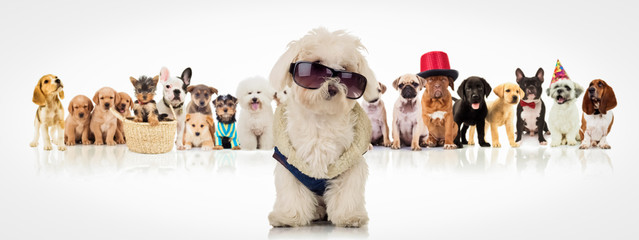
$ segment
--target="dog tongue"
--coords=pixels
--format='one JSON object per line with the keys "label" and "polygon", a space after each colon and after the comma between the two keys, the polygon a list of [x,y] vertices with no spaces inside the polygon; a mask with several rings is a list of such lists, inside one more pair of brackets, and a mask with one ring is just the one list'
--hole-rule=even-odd
{"label": "dog tongue", "polygon": [[480,103],[472,103],[471,105],[474,110],[475,108],[475,110],[479,108],[480,107]]}
{"label": "dog tongue", "polygon": [[251,106],[252,110],[258,110],[259,106],[259,103],[252,103]]}
{"label": "dog tongue", "polygon": [[565,99],[563,97],[559,97],[557,100],[558,104],[559,102],[560,104],[565,102]]}

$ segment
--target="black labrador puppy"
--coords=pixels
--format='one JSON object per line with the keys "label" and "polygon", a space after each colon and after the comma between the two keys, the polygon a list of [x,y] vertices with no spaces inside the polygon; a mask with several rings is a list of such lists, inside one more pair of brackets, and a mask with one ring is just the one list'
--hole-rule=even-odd
{"label": "black labrador puppy", "polygon": [[486,80],[480,77],[473,76],[464,80],[458,88],[457,92],[461,99],[455,102],[453,108],[453,114],[454,120],[457,124],[459,129],[456,137],[454,141],[458,148],[462,148],[463,144],[467,144],[466,133],[470,125],[475,125],[478,133],[478,142],[481,147],[490,147],[491,145],[485,141],[485,118],[488,112],[487,106],[485,99],[491,93],[492,89]]}

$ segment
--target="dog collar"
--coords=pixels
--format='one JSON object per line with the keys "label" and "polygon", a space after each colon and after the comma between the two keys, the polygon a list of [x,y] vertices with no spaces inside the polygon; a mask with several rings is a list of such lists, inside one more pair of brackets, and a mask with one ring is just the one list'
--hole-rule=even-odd
{"label": "dog collar", "polygon": [[[184,102],[182,102],[178,104],[174,106],[175,105],[171,105],[171,107],[173,107],[175,109],[181,108],[183,106]],[[162,98],[163,100],[164,105],[168,108],[169,107],[169,103],[167,103],[165,98]]]}
{"label": "dog collar", "polygon": [[288,158],[279,151],[277,147],[274,148],[274,153],[272,157],[285,167],[286,169],[290,171],[293,176],[297,178],[300,182],[310,190],[319,196],[323,196],[326,190],[327,186],[327,179],[319,179],[311,177],[303,173],[298,169],[294,166],[288,163]]}
{"label": "dog collar", "polygon": [[526,102],[522,100],[521,102],[520,100],[520,105],[523,107],[529,107],[534,109],[536,107],[536,103],[533,101],[530,102]]}
{"label": "dog collar", "polygon": [[150,100],[149,102],[144,103],[138,100],[135,100],[135,104],[141,105],[145,105],[149,103],[155,103],[155,102],[154,100]]}
{"label": "dog collar", "polygon": [[361,157],[368,149],[372,132],[372,127],[368,117],[360,105],[356,104],[348,114],[356,121],[354,125],[354,136],[353,141],[349,147],[332,164],[328,165],[326,173],[315,175],[314,171],[310,171],[311,167],[304,159],[299,159],[295,149],[292,145],[287,130],[286,132],[287,120],[285,116],[287,104],[285,103],[277,107],[274,119],[273,129],[275,146],[277,146],[278,150],[282,155],[287,156],[288,163],[296,168],[301,172],[313,178],[320,179],[331,179],[336,177],[360,161]]}

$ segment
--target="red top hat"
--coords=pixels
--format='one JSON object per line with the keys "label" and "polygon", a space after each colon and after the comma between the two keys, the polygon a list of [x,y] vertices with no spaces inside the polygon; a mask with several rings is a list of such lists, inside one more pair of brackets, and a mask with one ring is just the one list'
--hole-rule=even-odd
{"label": "red top hat", "polygon": [[451,77],[454,81],[458,77],[458,73],[455,69],[450,69],[449,61],[448,57],[446,53],[441,51],[432,51],[422,55],[421,60],[421,72],[417,74],[421,77],[426,78],[432,76],[446,76]]}

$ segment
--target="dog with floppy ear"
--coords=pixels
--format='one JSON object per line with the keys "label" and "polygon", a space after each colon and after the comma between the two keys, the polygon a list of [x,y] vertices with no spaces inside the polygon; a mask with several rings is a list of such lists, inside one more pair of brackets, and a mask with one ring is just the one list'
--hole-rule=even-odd
{"label": "dog with floppy ear", "polygon": [[[126,118],[131,116],[131,111],[133,107],[133,101],[132,99],[127,93],[123,92],[117,92],[120,97],[119,102],[116,102],[116,106],[115,108],[120,115]],[[122,121],[118,119],[117,122],[117,128],[115,137],[118,144],[122,144],[126,143],[123,128],[123,123]]]}
{"label": "dog with floppy ear", "polygon": [[186,132],[184,136],[185,145],[183,145],[186,149],[190,149],[193,147],[201,147],[202,150],[213,150],[214,146],[213,136],[211,134],[209,128],[215,127],[214,120],[210,115],[206,115],[199,113],[195,113],[191,114],[186,114],[185,116]]}
{"label": "dog with floppy ear", "polygon": [[64,110],[60,99],[64,99],[63,85],[60,79],[56,75],[48,74],[41,77],[34,90],[32,101],[38,106],[35,116],[34,125],[35,131],[33,140],[30,144],[31,147],[36,147],[41,133],[44,146],[44,150],[52,150],[52,137],[49,130],[51,129],[51,133],[57,133],[53,142],[53,143],[57,145],[58,150],[63,151],[67,149],[64,143],[64,131],[65,127],[64,114]]}
{"label": "dog with floppy ear", "polygon": [[[391,146],[391,143],[389,135],[389,130],[387,122],[387,116],[385,107],[384,103],[380,97],[377,101],[371,102],[365,101],[361,101],[361,105],[369,118],[371,122],[372,128],[371,144],[375,146],[381,145],[387,147]],[[385,85],[380,82],[377,90],[380,94],[380,95],[385,93],[387,88]]]}
{"label": "dog with floppy ear", "polygon": [[606,139],[606,138],[610,131],[614,120],[614,116],[612,110],[617,106],[617,100],[613,89],[604,80],[596,79],[590,82],[587,92],[584,96],[582,106],[583,114],[582,112],[581,126],[579,134],[582,141],[579,149],[586,149],[592,146],[597,146],[603,149],[609,149],[611,148]]}
{"label": "dog with floppy ear", "polygon": [[76,142],[80,142],[85,145],[93,143],[89,139],[89,128],[91,116],[91,113],[93,109],[93,105],[90,99],[83,95],[78,95],[73,98],[69,104],[68,110],[70,114],[67,118],[65,122],[65,144],[68,146],[72,146],[76,144]]}
{"label": "dog with floppy ear", "polygon": [[490,147],[489,143],[485,142],[485,119],[488,113],[487,105],[485,101],[485,97],[488,97],[492,89],[486,80],[480,77],[473,76],[464,80],[458,88],[457,92],[461,99],[455,102],[453,108],[454,120],[460,128],[454,141],[458,148],[462,148],[463,144],[467,144],[466,133],[469,126],[477,126],[478,134],[478,141],[480,146],[485,147]]}
{"label": "dog with floppy ear", "polygon": [[[485,127],[486,133],[490,127],[492,142],[492,146],[496,148],[502,147],[499,141],[498,127],[505,126],[508,139],[511,147],[519,147],[519,143],[515,142],[514,129],[514,111],[513,106],[519,103],[520,99],[525,95],[524,91],[517,84],[511,83],[505,83],[499,85],[492,90],[498,97],[498,99],[492,102],[488,103],[488,113],[486,117],[486,123]],[[469,133],[469,145],[474,145],[474,133],[475,127],[471,126]]]}
{"label": "dog with floppy ear", "polygon": [[117,129],[117,119],[110,110],[110,108],[115,107],[115,103],[120,101],[120,95],[113,89],[109,87],[103,87],[96,92],[93,98],[93,102],[96,104],[91,117],[90,126],[90,130],[95,137],[94,145],[102,145],[106,142],[107,145],[116,145],[114,139]]}
{"label": "dog with floppy ear", "polygon": [[393,86],[396,90],[400,91],[400,95],[396,101],[393,109],[392,132],[393,138],[392,149],[399,149],[402,145],[406,146],[410,146],[412,151],[420,151],[422,147],[426,147],[426,140],[429,136],[429,132],[422,118],[422,106],[419,102],[418,95],[424,85],[425,80],[415,74],[405,74],[393,81]]}

